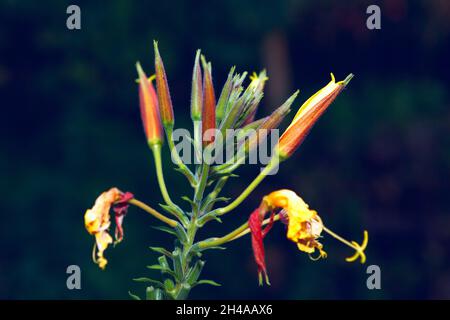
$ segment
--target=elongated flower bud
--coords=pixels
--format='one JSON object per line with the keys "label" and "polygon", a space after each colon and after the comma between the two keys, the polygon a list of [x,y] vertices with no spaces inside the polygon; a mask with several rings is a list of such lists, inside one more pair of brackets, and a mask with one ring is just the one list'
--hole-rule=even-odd
{"label": "elongated flower bud", "polygon": [[[207,63],[202,55],[202,63],[204,78],[203,89],[203,98],[202,121],[202,134],[205,138],[205,132],[210,129],[214,129],[216,126],[216,120],[215,109],[216,105],[215,94],[212,79],[212,70],[211,63]],[[204,140],[204,145],[207,145],[215,139]]]}
{"label": "elongated flower bud", "polygon": [[219,125],[225,115],[227,105],[231,92],[233,88],[233,82],[235,67],[232,67],[229,73],[225,84],[224,85],[218,101],[217,104],[216,112],[216,116],[217,124]]}
{"label": "elongated flower bud", "polygon": [[278,108],[269,116],[266,119],[258,128],[257,133],[250,138],[247,148],[247,152],[249,152],[255,148],[266,137],[270,130],[278,127],[284,118],[290,111],[290,107],[298,95],[299,91],[297,91],[293,94]]}
{"label": "elongated flower bud", "polygon": [[157,41],[154,41],[155,61],[156,82],[157,86],[157,93],[159,102],[161,118],[162,122],[164,126],[173,126],[174,122],[173,108],[169,88],[165,71],[163,62],[159,53]]}
{"label": "elongated flower bud", "polygon": [[151,82],[147,77],[142,68],[139,62],[135,64],[136,66],[139,77],[139,92],[140,106],[141,116],[148,144],[150,145],[157,144],[162,144],[163,140],[163,135],[160,116],[157,96],[154,88]]}
{"label": "elongated flower bud", "polygon": [[193,121],[197,121],[201,120],[202,115],[203,93],[202,80],[202,76],[200,64],[200,50],[197,50],[195,60],[192,79],[191,103],[191,118]]}
{"label": "elongated flower bud", "polygon": [[278,151],[281,158],[286,158],[292,155],[295,151],[302,143],[313,126],[337,96],[349,82],[352,78],[354,74],[350,74],[345,80],[336,83],[333,73],[331,76],[332,80],[324,87],[312,96],[301,106],[290,125],[282,135],[277,146]]}

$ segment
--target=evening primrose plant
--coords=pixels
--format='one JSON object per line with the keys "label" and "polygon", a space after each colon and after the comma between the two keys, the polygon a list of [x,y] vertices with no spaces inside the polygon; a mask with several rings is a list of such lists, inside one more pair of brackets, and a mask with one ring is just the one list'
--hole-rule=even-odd
{"label": "evening primrose plant", "polygon": [[[108,264],[104,251],[112,244],[116,245],[123,240],[123,222],[130,205],[147,212],[164,225],[154,227],[175,237],[174,248],[153,247],[149,248],[159,254],[157,262],[147,268],[161,271],[161,279],[142,277],[133,280],[146,284],[145,299],[186,299],[191,289],[200,284],[220,285],[214,281],[200,278],[205,263],[204,252],[209,249],[223,249],[224,245],[250,234],[251,242],[258,273],[259,284],[270,284],[265,259],[263,240],[275,222],[286,224],[286,237],[297,245],[299,251],[307,253],[312,260],[325,258],[327,254],[321,241],[324,233],[342,242],[354,250],[354,254],[345,260],[365,262],[366,258],[364,251],[368,242],[368,232],[364,231],[362,244],[346,240],[326,227],[321,217],[294,191],[285,189],[275,190],[262,198],[258,207],[245,218],[246,222],[226,235],[199,240],[196,233],[211,221],[222,222],[227,214],[235,210],[267,176],[275,173],[282,162],[290,158],[302,143],[313,126],[330,105],[348,84],[353,75],[337,82],[332,73],[330,82],[307,100],[298,110],[289,126],[280,137],[276,137],[269,161],[252,182],[233,200],[219,196],[229,179],[236,176],[235,171],[262,146],[266,147],[270,134],[277,131],[281,122],[288,113],[297,95],[298,90],[268,116],[255,120],[257,109],[262,98],[265,83],[268,79],[265,71],[251,75],[249,84],[245,87],[246,73],[239,74],[232,67],[217,99],[213,84],[212,67],[198,49],[193,67],[190,115],[193,122],[193,138],[185,137],[194,151],[194,161],[190,162],[180,156],[178,146],[174,144],[175,121],[169,86],[162,59],[155,41],[155,75],[148,77],[138,62],[137,66],[140,109],[146,139],[153,156],[157,180],[164,203],[159,205],[160,211],[139,200],[131,193],[112,188],[102,193],[96,200],[92,208],[86,211],[84,218],[87,231],[95,237],[93,260],[103,270]],[[182,209],[172,198],[165,182],[161,153],[164,145],[168,146],[177,171],[184,175],[192,188],[192,197],[182,197],[189,205],[189,209]],[[225,146],[231,146],[232,153],[224,162],[216,161],[224,152]],[[115,226],[114,237],[110,235],[112,210]],[[134,299],[141,299],[136,295],[129,293]],[[222,206],[218,206],[218,202],[227,202]]]}

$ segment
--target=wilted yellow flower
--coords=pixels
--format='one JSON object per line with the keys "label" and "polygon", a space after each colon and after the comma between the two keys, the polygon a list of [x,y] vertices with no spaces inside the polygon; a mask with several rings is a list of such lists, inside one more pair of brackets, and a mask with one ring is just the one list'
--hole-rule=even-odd
{"label": "wilted yellow flower", "polygon": [[111,223],[110,218],[110,210],[113,203],[121,199],[122,192],[116,188],[111,188],[111,189],[101,194],[96,200],[94,206],[86,211],[84,218],[86,230],[91,234],[95,236],[96,245],[94,247],[93,256],[94,262],[98,264],[101,269],[104,269],[108,261],[105,259],[103,254],[106,249],[113,241],[113,239],[108,232]]}
{"label": "wilted yellow flower", "polygon": [[288,221],[288,225],[287,238],[296,243],[299,249],[304,252],[313,253],[318,249],[321,257],[326,257],[326,253],[322,249],[323,247],[321,243],[317,241],[323,230],[323,223],[316,211],[310,210],[308,205],[294,192],[290,190],[283,189],[271,193],[268,195],[263,200],[268,207],[273,210],[277,208],[283,209]]}

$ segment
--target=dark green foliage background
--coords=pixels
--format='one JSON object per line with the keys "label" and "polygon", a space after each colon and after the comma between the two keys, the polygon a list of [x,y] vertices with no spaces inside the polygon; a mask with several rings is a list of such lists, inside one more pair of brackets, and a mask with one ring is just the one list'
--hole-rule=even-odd
{"label": "dark green foliage background", "polygon": [[[70,31],[65,27],[67,1],[5,1],[0,4],[0,99],[2,123],[0,127],[0,190],[2,197],[0,208],[0,299],[128,299],[128,289],[142,295],[144,286],[131,282],[132,277],[153,275],[143,267],[157,260],[147,246],[173,246],[168,236],[151,228],[156,221],[133,207],[125,221],[125,241],[117,247],[106,252],[109,262],[106,271],[100,271],[90,258],[93,241],[83,227],[83,214],[100,192],[112,186],[133,192],[137,197],[154,206],[161,201],[155,178],[151,154],[146,145],[139,114],[134,64],[138,59],[150,74],[152,68],[152,39],[158,39],[168,74],[178,127],[188,127],[190,80],[195,49],[200,48],[212,62],[215,85],[218,89],[233,64],[241,71],[252,71],[267,67],[270,78],[259,116],[266,115],[296,88],[301,90],[296,106],[329,81],[330,70],[341,80],[352,71],[357,76],[321,120],[296,155],[283,165],[278,175],[267,179],[243,205],[227,216],[223,225],[212,223],[199,236],[222,234],[243,223],[265,193],[278,188],[293,188],[319,213],[330,228],[359,242],[364,228],[370,230],[368,264],[378,264],[382,271],[382,290],[367,291],[365,266],[343,261],[352,252],[327,236],[323,239],[330,258],[313,263],[284,237],[283,225],[276,226],[266,239],[268,266],[273,286],[259,289],[248,237],[230,244],[226,251],[208,253],[204,276],[224,284],[221,288],[199,287],[192,291],[192,298],[358,299],[450,298],[449,246],[450,242],[450,142],[449,61],[450,4],[443,1],[381,1],[382,30],[370,31],[365,26],[367,5],[374,1],[187,1],[78,1],[82,11],[82,30]],[[235,197],[260,169],[249,165],[239,172],[242,176],[230,182],[224,193]],[[174,199],[191,191],[180,175],[165,165],[166,178]],[[72,264],[80,265],[82,272],[82,290],[69,291],[66,287],[66,267]],[[277,49],[286,53],[279,58]]]}

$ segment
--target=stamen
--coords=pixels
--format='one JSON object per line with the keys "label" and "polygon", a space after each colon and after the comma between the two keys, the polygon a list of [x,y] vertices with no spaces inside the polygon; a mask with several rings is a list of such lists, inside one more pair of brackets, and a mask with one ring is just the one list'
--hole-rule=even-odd
{"label": "stamen", "polygon": [[310,260],[315,261],[317,261],[321,259],[322,257],[322,253],[321,255],[319,251],[319,255],[317,257],[313,257],[311,253],[308,254],[308,255],[310,259]]}
{"label": "stamen", "polygon": [[354,255],[345,259],[347,262],[351,262],[355,261],[359,257],[361,258],[360,262],[363,264],[366,260],[366,256],[364,252],[367,246],[368,242],[368,233],[365,229],[364,232],[364,237],[363,241],[361,245],[354,241],[349,242],[349,241],[343,238],[324,226],[323,230],[336,239],[350,247],[356,251]]}

